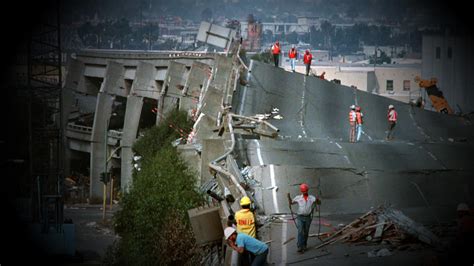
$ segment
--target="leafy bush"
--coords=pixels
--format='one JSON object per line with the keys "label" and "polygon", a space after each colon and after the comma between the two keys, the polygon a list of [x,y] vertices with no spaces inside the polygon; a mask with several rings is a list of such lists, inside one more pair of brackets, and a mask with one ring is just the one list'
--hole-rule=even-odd
{"label": "leafy bush", "polygon": [[199,256],[187,215],[187,210],[202,203],[202,196],[195,190],[196,174],[190,171],[170,142],[179,137],[179,133],[174,129],[169,127],[170,123],[175,128],[190,128],[190,123],[186,118],[186,113],[174,111],[170,113],[160,126],[154,127],[147,131],[143,137],[138,140],[134,146],[135,152],[143,156],[141,170],[134,173],[133,185],[128,193],[124,194],[121,204],[121,208],[114,216],[115,231],[121,238],[119,242],[109,250],[106,263],[117,265],[145,265],[192,264],[199,260]]}

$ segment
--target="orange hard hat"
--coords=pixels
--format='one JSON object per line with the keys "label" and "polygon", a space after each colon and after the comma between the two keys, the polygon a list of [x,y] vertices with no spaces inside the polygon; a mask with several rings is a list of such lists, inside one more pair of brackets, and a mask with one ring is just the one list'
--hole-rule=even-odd
{"label": "orange hard hat", "polygon": [[300,191],[303,193],[307,192],[309,188],[307,184],[303,183],[300,185]]}

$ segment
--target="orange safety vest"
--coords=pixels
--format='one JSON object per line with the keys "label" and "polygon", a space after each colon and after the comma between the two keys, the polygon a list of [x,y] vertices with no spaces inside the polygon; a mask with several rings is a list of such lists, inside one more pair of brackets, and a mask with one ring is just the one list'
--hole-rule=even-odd
{"label": "orange safety vest", "polygon": [[396,122],[397,120],[397,112],[393,109],[389,111],[387,115],[388,121],[392,122]]}
{"label": "orange safety vest", "polygon": [[351,110],[349,113],[349,122],[352,123],[356,122],[356,118],[357,116],[355,111]]}
{"label": "orange safety vest", "polygon": [[309,54],[305,54],[304,57],[304,64],[311,64],[312,56],[312,54],[308,53]]}
{"label": "orange safety vest", "polygon": [[364,115],[360,112],[356,112],[356,120],[357,124],[362,124],[363,122],[362,118],[363,116]]}
{"label": "orange safety vest", "polygon": [[280,46],[275,44],[274,44],[272,48],[273,55],[274,54],[280,54]]}
{"label": "orange safety vest", "polygon": [[297,57],[297,53],[296,49],[291,49],[289,52],[289,58],[296,58]]}

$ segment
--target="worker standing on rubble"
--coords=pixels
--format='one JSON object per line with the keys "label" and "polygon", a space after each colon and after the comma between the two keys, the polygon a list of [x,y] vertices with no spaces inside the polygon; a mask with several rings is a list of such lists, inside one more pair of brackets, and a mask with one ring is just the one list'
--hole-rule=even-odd
{"label": "worker standing on rubble", "polygon": [[386,140],[390,140],[393,139],[393,131],[396,125],[398,115],[393,105],[389,105],[388,108],[387,118],[389,123],[388,132],[386,138]]}
{"label": "worker standing on rubble", "polygon": [[241,254],[247,251],[251,253],[254,257],[251,263],[252,266],[265,265],[268,252],[268,245],[259,240],[252,237],[246,234],[242,233],[237,233],[236,229],[232,227],[227,227],[224,231],[224,235],[226,239],[229,246]]}
{"label": "worker standing on rubble", "polygon": [[308,48],[305,52],[303,60],[306,67],[306,76],[308,76],[310,71],[312,58],[312,54],[310,52]]}
{"label": "worker standing on rubble", "polygon": [[349,140],[351,143],[355,142],[356,124],[357,117],[356,110],[356,106],[351,104],[349,114],[348,116],[350,125],[350,136]]}
{"label": "worker standing on rubble", "polygon": [[255,218],[254,214],[250,209],[251,201],[249,197],[245,196],[240,200],[240,204],[242,209],[236,212],[235,215],[235,219],[237,227],[237,231],[240,233],[244,233],[255,238],[256,236]]}
{"label": "worker standing on rubble", "polygon": [[295,72],[296,62],[297,61],[298,53],[295,47],[295,45],[292,45],[292,47],[289,52],[288,54],[289,60],[290,58],[290,63],[292,72]]}
{"label": "worker standing on rubble", "polygon": [[356,116],[356,129],[357,137],[356,141],[359,142],[362,130],[363,118],[363,113],[361,112],[361,108],[360,106],[356,106],[355,110]]}
{"label": "worker standing on rubble", "polygon": [[[242,209],[236,212],[235,215],[236,228],[238,233],[243,233],[248,235],[256,239],[256,233],[255,218],[254,213],[250,210],[251,202],[250,197],[244,196],[240,201],[240,205]],[[242,255],[242,265],[250,265],[250,262],[254,259],[252,254],[248,251],[244,251]]]}
{"label": "worker standing on rubble", "polygon": [[311,225],[313,212],[317,205],[321,204],[320,200],[312,195],[309,195],[308,192],[309,188],[307,184],[304,183],[300,185],[300,190],[302,194],[295,197],[292,200],[288,192],[288,198],[291,209],[291,204],[298,204],[297,218],[296,219],[298,232],[297,245],[297,251],[303,254],[307,247],[307,242],[309,233],[310,225]]}
{"label": "worker standing on rubble", "polygon": [[278,67],[279,65],[279,59],[281,51],[281,50],[280,46],[279,41],[276,41],[274,45],[272,45],[272,52],[274,60],[275,67]]}

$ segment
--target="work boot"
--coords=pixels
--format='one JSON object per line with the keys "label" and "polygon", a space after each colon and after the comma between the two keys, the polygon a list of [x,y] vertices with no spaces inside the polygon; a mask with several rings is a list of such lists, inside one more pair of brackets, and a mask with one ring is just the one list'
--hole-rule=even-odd
{"label": "work boot", "polygon": [[303,248],[298,248],[297,251],[299,253],[304,253],[304,252]]}

